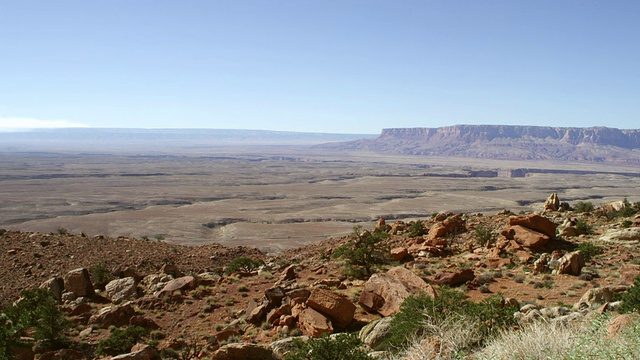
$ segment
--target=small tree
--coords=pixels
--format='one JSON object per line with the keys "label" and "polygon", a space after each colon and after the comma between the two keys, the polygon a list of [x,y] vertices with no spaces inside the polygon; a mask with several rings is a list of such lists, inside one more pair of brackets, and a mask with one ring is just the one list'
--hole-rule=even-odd
{"label": "small tree", "polygon": [[20,300],[15,305],[11,305],[2,310],[0,314],[0,355],[6,356],[1,358],[11,358],[12,350],[23,345],[20,340],[21,336],[31,333],[35,339],[39,341],[41,346],[45,350],[54,350],[62,348],[69,344],[64,332],[70,327],[70,323],[56,306],[56,301],[46,289],[23,290]]}
{"label": "small tree", "polygon": [[389,261],[389,247],[383,242],[389,235],[384,232],[376,230],[373,233],[367,230],[362,231],[362,227],[358,226],[354,228],[354,234],[351,240],[336,249],[333,255],[334,258],[346,258],[346,274],[356,277],[361,277],[370,275],[374,272],[374,268]]}
{"label": "small tree", "polygon": [[264,265],[264,261],[260,259],[254,259],[247,257],[241,256],[232,261],[226,269],[225,273],[228,274],[235,272],[251,272],[257,269],[261,266]]}

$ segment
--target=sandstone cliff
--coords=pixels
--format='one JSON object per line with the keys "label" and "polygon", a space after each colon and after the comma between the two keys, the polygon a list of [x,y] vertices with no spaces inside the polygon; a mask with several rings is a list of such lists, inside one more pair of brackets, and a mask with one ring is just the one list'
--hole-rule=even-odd
{"label": "sandstone cliff", "polygon": [[377,138],[338,143],[320,145],[323,149],[360,150],[416,155],[473,157],[480,158],[522,160],[542,160],[549,159],[569,161],[601,162],[627,164],[640,164],[640,130],[625,130],[603,127],[581,128],[495,125],[456,125],[439,128],[398,128],[384,129]]}

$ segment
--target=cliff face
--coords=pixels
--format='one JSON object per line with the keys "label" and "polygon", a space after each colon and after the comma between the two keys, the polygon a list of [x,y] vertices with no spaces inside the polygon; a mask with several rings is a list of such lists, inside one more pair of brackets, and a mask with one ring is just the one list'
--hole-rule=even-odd
{"label": "cliff face", "polygon": [[418,155],[475,157],[482,158],[519,160],[540,160],[549,159],[569,161],[604,162],[627,164],[640,164],[640,130],[624,130],[603,127],[581,128],[491,125],[458,125],[438,128],[398,128],[384,129],[378,138],[341,143],[321,145],[326,148],[349,150],[359,150]]}

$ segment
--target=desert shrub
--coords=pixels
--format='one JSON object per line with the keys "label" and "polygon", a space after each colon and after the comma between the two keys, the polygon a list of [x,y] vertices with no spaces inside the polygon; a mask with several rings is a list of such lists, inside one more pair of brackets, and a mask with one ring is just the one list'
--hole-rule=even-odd
{"label": "desert shrub", "polygon": [[361,347],[361,342],[355,334],[341,333],[333,336],[327,335],[314,339],[310,339],[306,342],[299,339],[295,340],[293,346],[295,349],[285,355],[284,360],[333,360],[337,359],[346,360],[367,360],[372,359]]}
{"label": "desert shrub", "polygon": [[54,350],[62,348],[70,343],[64,332],[69,329],[70,323],[56,305],[56,301],[46,289],[35,289],[22,291],[20,300],[0,311],[0,355],[5,355],[1,358],[11,358],[12,349],[24,346],[19,337],[29,334],[38,341],[40,348],[44,350]]}
{"label": "desert shrub", "polygon": [[488,244],[495,242],[495,238],[494,229],[489,226],[485,226],[484,224],[480,224],[475,230],[474,234],[475,238],[477,244],[481,246],[485,246]]}
{"label": "desert shrub", "polygon": [[68,234],[68,230],[67,229],[63,227],[59,227],[58,229],[57,227],[57,233],[61,235],[63,235]]}
{"label": "desert shrub", "polygon": [[375,268],[389,261],[389,247],[382,241],[390,235],[386,233],[379,231],[370,232],[366,230],[361,232],[361,227],[354,227],[354,235],[351,240],[337,248],[333,254],[333,258],[344,258],[346,261],[346,266],[343,274],[350,277],[363,277],[372,274]]}
{"label": "desert shrub", "polygon": [[91,276],[92,282],[94,284],[99,288],[104,288],[104,286],[114,279],[114,277],[108,267],[105,263],[101,263],[94,265],[89,268],[89,272]]}
{"label": "desert shrub", "polygon": [[624,329],[613,337],[607,337],[607,321],[611,319],[611,316],[603,315],[592,320],[587,330],[579,333],[575,338],[573,345],[564,357],[567,360],[590,359],[640,359],[640,322],[636,319],[632,325]]}
{"label": "desert shrub", "polygon": [[251,272],[258,269],[260,266],[264,265],[264,261],[260,259],[254,259],[247,257],[241,256],[232,261],[226,269],[225,273],[228,274],[235,272]]}
{"label": "desert shrub", "polygon": [[114,329],[109,338],[100,341],[96,350],[95,354],[100,356],[109,355],[113,356],[129,352],[132,347],[140,340],[147,336],[146,330],[142,327],[138,326],[130,326],[124,329],[118,328]]}
{"label": "desert shrub", "polygon": [[476,323],[479,336],[474,343],[480,343],[502,329],[508,328],[516,324],[512,314],[517,309],[501,305],[501,295],[495,295],[488,298],[479,303],[475,303],[467,300],[465,295],[453,289],[442,287],[438,296],[433,299],[423,293],[407,298],[401,306],[400,310],[394,317],[391,324],[391,336],[385,341],[384,346],[396,352],[407,346],[412,339],[430,336],[429,329],[425,324],[438,324],[451,317],[457,317],[469,322]]}
{"label": "desert shrub", "polygon": [[430,319],[422,325],[429,337],[429,341],[417,337],[411,340],[405,349],[399,353],[387,358],[389,360],[409,360],[440,359],[465,359],[473,349],[481,335],[478,330],[478,323],[468,318],[456,315],[440,319]]}
{"label": "desert shrub", "polygon": [[597,246],[590,242],[584,242],[579,244],[576,248],[576,250],[580,250],[584,256],[585,260],[586,261],[590,261],[594,256],[603,252],[603,248],[599,246]]}
{"label": "desert shrub", "polygon": [[427,229],[422,221],[417,220],[410,226],[409,227],[407,231],[407,235],[410,237],[419,237],[425,235],[428,231],[428,229]]}
{"label": "desert shrub", "polygon": [[633,225],[633,221],[629,220],[630,219],[625,219],[622,223],[622,227],[625,228],[629,228]]}
{"label": "desert shrub", "polygon": [[621,313],[640,312],[640,275],[634,279],[634,285],[625,293],[621,295],[620,299],[622,302],[618,310]]}
{"label": "desert shrub", "polygon": [[594,210],[595,208],[592,202],[586,202],[578,201],[573,207],[575,212],[578,213],[590,212]]}
{"label": "desert shrub", "polygon": [[575,227],[581,232],[588,234],[592,234],[592,227],[585,218],[579,218],[581,219],[577,219]]}
{"label": "desert shrub", "polygon": [[623,217],[624,218],[634,216],[638,211],[628,200],[627,198],[624,198],[623,202],[623,206],[617,213],[619,217]]}

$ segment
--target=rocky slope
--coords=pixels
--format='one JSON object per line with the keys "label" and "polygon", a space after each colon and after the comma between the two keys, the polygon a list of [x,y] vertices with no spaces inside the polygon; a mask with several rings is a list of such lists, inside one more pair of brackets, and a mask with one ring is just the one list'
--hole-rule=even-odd
{"label": "rocky slope", "polygon": [[[359,331],[361,340],[373,349],[378,346],[382,330],[377,324],[388,324],[407,296],[421,292],[435,296],[444,285],[454,287],[475,302],[499,293],[506,303],[523,307],[513,315],[522,324],[541,318],[561,322],[579,321],[592,311],[615,311],[617,305],[613,294],[626,292],[640,271],[640,227],[640,204],[611,203],[585,212],[573,211],[553,193],[540,213],[513,214],[506,210],[494,215],[468,214],[438,214],[428,219],[388,223],[381,219],[369,229],[347,237],[328,240],[269,257],[246,247],[230,248],[215,244],[187,247],[154,241],[123,238],[86,237],[79,235],[0,231],[0,280],[2,306],[10,306],[21,290],[42,286],[52,292],[73,324],[67,334],[75,343],[72,349],[41,354],[41,359],[73,359],[102,358],[93,354],[99,343],[112,335],[115,329],[136,325],[146,328],[147,336],[141,341],[153,346],[136,345],[131,354],[116,356],[112,359],[154,359],[161,358],[260,359],[280,358],[295,338],[317,337],[327,333]],[[388,234],[375,246],[389,258],[375,274],[360,279],[344,276],[345,259],[333,257],[341,246],[364,239],[371,233]],[[239,256],[264,261],[263,266],[224,271]],[[27,347],[22,353],[24,359],[32,359],[35,353]]]}
{"label": "rocky slope", "polygon": [[440,156],[472,157],[479,158],[519,160],[554,160],[628,164],[640,164],[640,130],[624,130],[602,127],[580,128],[492,125],[457,125],[437,128],[398,128],[384,129],[377,138],[319,145],[322,149],[361,150],[401,154]]}

